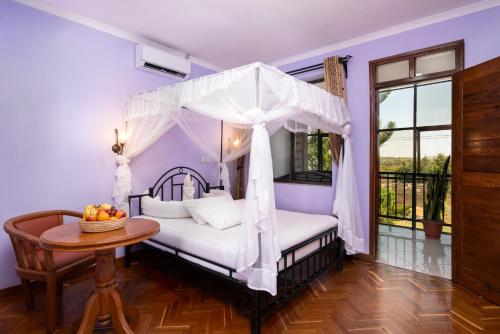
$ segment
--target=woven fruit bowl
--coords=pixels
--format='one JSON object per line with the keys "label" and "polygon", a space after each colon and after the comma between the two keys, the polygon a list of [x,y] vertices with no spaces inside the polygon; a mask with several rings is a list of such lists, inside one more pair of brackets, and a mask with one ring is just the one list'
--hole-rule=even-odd
{"label": "woven fruit bowl", "polygon": [[125,225],[126,217],[121,219],[105,221],[80,221],[80,227],[83,232],[91,233],[112,231],[123,228]]}
{"label": "woven fruit bowl", "polygon": [[91,205],[93,204],[86,205],[84,211],[80,227],[83,232],[88,232],[92,233],[97,232],[104,232],[116,230],[124,227],[127,214],[124,210],[117,209],[109,203],[102,203],[98,205]]}

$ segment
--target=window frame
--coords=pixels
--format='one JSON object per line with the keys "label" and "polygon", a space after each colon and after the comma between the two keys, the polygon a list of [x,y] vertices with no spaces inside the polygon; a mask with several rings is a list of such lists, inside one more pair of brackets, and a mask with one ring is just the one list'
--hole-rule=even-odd
{"label": "window frame", "polygon": [[310,172],[331,172],[331,170],[323,170],[324,165],[323,152],[323,138],[328,138],[329,134],[327,133],[322,132],[318,129],[313,133],[308,133],[307,135],[308,139],[310,137],[318,137],[317,147],[318,153],[318,170],[312,171]]}
{"label": "window frame", "polygon": [[[452,42],[439,45],[406,53],[400,54],[369,62],[371,80],[371,90],[375,89],[376,90],[396,86],[415,83],[448,77],[450,77],[456,72],[463,69],[464,49],[464,41],[462,40]],[[416,58],[432,54],[451,50],[455,50],[455,69],[451,70],[416,76]],[[404,60],[409,60],[409,78],[400,79],[376,83],[376,70],[377,66]]]}
{"label": "window frame", "polygon": [[[378,92],[380,89],[409,84],[415,84],[436,79],[440,79],[448,77],[452,77],[454,73],[463,70],[464,66],[464,39],[455,41],[409,52],[371,61],[369,62],[370,98],[370,192],[369,197],[370,237],[369,252],[371,259],[376,260],[377,252],[378,216],[379,218],[378,180],[379,176],[378,149],[378,135],[379,131],[378,124]],[[416,58],[422,56],[446,51],[455,50],[455,69],[451,70],[416,76]],[[401,79],[378,83],[376,81],[376,66],[407,59],[409,60],[409,77]],[[420,127],[421,130],[442,130],[441,126],[432,126],[430,127]],[[414,138],[413,145],[417,145],[418,138]]]}

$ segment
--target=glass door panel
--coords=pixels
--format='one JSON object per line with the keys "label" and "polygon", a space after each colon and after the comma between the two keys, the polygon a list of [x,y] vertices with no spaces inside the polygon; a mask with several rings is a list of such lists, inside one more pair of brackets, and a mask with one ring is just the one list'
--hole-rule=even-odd
{"label": "glass door panel", "polygon": [[[439,130],[435,131],[421,131],[419,135],[420,138],[418,164],[419,177],[417,177],[417,198],[416,205],[417,219],[423,219],[423,210],[426,187],[425,181],[441,169],[448,156],[451,155],[451,130]],[[448,189],[444,207],[444,223],[451,226],[451,176],[448,181]],[[445,226],[444,231],[449,233],[451,228]],[[448,174],[451,175],[451,163],[448,168]]]}
{"label": "glass door panel", "polygon": [[381,223],[408,227],[412,227],[412,192],[413,186],[412,182],[413,164],[413,130],[396,130],[390,131],[386,130],[379,132],[379,201],[380,205],[379,209],[380,221]]}
{"label": "glass door panel", "polygon": [[417,126],[423,126],[446,125],[451,124],[451,105],[452,101],[451,92],[451,80],[444,81],[433,83],[426,83],[421,85],[417,85]]}
{"label": "glass door panel", "polygon": [[[418,169],[420,173],[434,173],[436,169],[441,167],[448,156],[451,155],[451,130],[440,130],[436,131],[420,131],[419,163],[418,161],[419,167]],[[451,173],[451,165],[450,163],[448,173]]]}
{"label": "glass door panel", "polygon": [[397,87],[390,89],[382,90],[378,92],[379,129],[388,129],[412,127],[413,123],[414,87]]}
{"label": "glass door panel", "polygon": [[410,173],[413,172],[413,130],[396,130],[394,131],[383,131],[379,132],[379,172],[406,172]]}

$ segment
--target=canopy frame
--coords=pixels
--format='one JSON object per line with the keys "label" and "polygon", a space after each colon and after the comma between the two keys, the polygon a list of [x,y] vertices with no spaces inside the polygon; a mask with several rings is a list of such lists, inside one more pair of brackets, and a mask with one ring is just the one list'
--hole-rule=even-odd
{"label": "canopy frame", "polygon": [[301,124],[306,124],[322,130],[341,134],[344,139],[343,155],[339,165],[333,213],[339,217],[339,236],[345,240],[347,253],[357,253],[365,249],[357,186],[354,172],[351,143],[349,136],[351,129],[349,113],[344,100],[321,89],[286,74],[275,68],[259,63],[255,63],[136,95],[127,101],[125,120],[128,124],[130,139],[124,151],[124,155],[117,158],[118,165],[115,182],[114,198],[118,205],[124,204],[131,189],[131,176],[128,161],[151,145],[176,123],[201,150],[217,162],[217,150],[210,146],[207,134],[200,130],[201,119],[210,118],[253,130],[251,138],[233,155],[219,163],[221,181],[229,191],[229,173],[225,162],[250,152],[250,164],[243,218],[243,232],[237,258],[236,269],[239,275],[245,276],[247,284],[250,288],[276,294],[276,263],[281,257],[276,224],[276,211],[269,134],[283,126],[292,131],[304,131],[308,129]]}

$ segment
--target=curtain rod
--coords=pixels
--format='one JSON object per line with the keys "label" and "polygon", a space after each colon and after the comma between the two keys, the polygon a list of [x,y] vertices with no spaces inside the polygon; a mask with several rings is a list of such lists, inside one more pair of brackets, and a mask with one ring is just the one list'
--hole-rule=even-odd
{"label": "curtain rod", "polygon": [[[308,72],[319,69],[323,69],[324,65],[323,63],[318,63],[320,64],[317,64],[293,70],[286,72],[287,74],[291,75],[295,75]],[[347,64],[352,57],[351,55],[347,55],[344,57],[339,57],[339,61],[344,67],[345,73],[347,79]]]}

